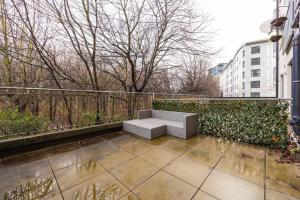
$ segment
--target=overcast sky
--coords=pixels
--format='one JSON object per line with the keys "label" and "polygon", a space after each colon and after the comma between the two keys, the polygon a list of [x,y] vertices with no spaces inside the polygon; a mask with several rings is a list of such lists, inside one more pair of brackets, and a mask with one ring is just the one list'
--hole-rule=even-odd
{"label": "overcast sky", "polygon": [[243,43],[254,40],[263,39],[268,37],[268,35],[263,33],[259,30],[260,25],[264,22],[272,18],[275,5],[274,0],[194,0],[198,7],[215,17],[215,27],[219,29],[219,40],[215,42],[216,47],[224,49],[223,50],[218,57],[214,59],[215,63],[214,64],[221,62],[228,62],[234,55],[238,49]]}

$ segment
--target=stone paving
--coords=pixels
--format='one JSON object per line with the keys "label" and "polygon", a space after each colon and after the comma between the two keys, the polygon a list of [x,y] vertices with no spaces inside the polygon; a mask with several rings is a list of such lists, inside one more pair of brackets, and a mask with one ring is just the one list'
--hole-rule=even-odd
{"label": "stone paving", "polygon": [[256,146],[234,143],[210,137],[196,136],[188,140],[184,140],[169,136],[164,136],[152,141],[147,140],[122,132],[117,132],[94,138],[83,140],[79,142],[67,144],[20,155],[5,158],[0,161],[0,194],[2,199],[51,199],[58,200],[65,199],[80,200],[89,199],[106,200],[110,199],[133,200],[137,199],[150,200],[191,200],[240,200],[293,200],[300,199],[300,166],[296,164],[280,164],[275,161],[279,155],[275,151]]}

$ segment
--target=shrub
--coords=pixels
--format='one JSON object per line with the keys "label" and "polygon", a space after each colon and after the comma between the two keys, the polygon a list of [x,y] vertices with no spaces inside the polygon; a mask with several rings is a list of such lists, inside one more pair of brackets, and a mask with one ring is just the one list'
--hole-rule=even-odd
{"label": "shrub", "polygon": [[100,119],[98,123],[97,122],[97,117],[96,113],[92,113],[86,112],[88,113],[83,113],[76,122],[76,124],[80,126],[84,126],[94,124],[101,124],[113,122],[121,122],[127,119],[121,115],[116,114],[111,117],[108,116],[103,114],[104,113],[100,113]]}
{"label": "shrub", "polygon": [[197,113],[199,117],[199,132],[203,134],[211,135],[216,137],[220,137],[231,140],[254,144],[276,148],[285,148],[287,144],[288,118],[289,115],[288,110],[289,105],[288,102],[282,101],[265,100],[263,101],[241,100],[237,101],[229,100],[222,101],[218,100],[202,102],[167,101],[153,101],[153,109],[183,112]]}
{"label": "shrub", "polygon": [[[83,113],[80,117],[78,122],[76,122],[80,125],[86,125],[95,124],[97,119],[97,117],[96,113]],[[100,118],[102,118],[101,116]]]}
{"label": "shrub", "polygon": [[111,122],[121,122],[127,119],[128,118],[121,115],[115,114],[112,118]]}
{"label": "shrub", "polygon": [[18,110],[11,109],[8,109],[4,110],[0,110],[0,135],[11,136],[11,135],[22,134],[28,134],[30,133],[39,131],[46,127],[47,123],[47,122],[46,118],[39,116],[34,115],[30,113],[23,113],[16,111]]}

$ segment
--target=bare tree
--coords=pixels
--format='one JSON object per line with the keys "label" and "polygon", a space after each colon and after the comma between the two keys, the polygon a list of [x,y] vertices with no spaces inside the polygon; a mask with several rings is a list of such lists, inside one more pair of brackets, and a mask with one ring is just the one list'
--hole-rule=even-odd
{"label": "bare tree", "polygon": [[43,78],[45,78],[43,73],[44,69],[33,66],[37,63],[38,59],[34,53],[33,45],[32,45],[31,41],[26,38],[27,32],[23,28],[23,24],[17,20],[16,15],[16,11],[10,1],[0,0],[0,9],[1,13],[0,18],[1,23],[0,28],[0,58],[2,62],[0,69],[3,75],[3,80],[0,84],[11,86],[22,86],[26,87],[31,86],[39,86]]}
{"label": "bare tree", "polygon": [[[46,70],[56,87],[61,88],[66,85],[70,87],[89,88],[96,90],[103,90],[109,88],[117,88],[122,87],[124,91],[143,92],[155,74],[164,73],[168,70],[178,66],[179,57],[186,54],[208,57],[214,53],[209,46],[212,39],[212,33],[210,28],[211,18],[204,13],[196,14],[191,0],[71,0],[30,0],[26,1],[20,0],[11,0],[17,16],[10,19],[13,23],[17,24],[22,32],[22,38],[30,44],[29,54],[14,49],[14,58],[18,59],[20,63]],[[6,69],[11,69],[6,63]],[[114,86],[108,84],[107,81],[114,84]],[[117,84],[112,80],[117,80]]]}
{"label": "bare tree", "polygon": [[82,62],[86,69],[90,83],[93,89],[98,91],[102,88],[99,84],[98,76],[100,67],[100,62],[99,57],[101,57],[101,52],[98,48],[97,39],[97,32],[100,26],[98,18],[99,10],[97,0],[45,0],[48,8],[53,17],[53,20],[57,21],[61,28],[60,32],[65,38],[68,42],[67,49],[70,44],[70,51],[75,52],[78,57]]}
{"label": "bare tree", "polygon": [[178,73],[178,79],[180,83],[180,86],[179,93],[193,94],[204,95],[215,96],[219,96],[220,92],[218,82],[213,77],[208,74],[208,69],[210,65],[209,61],[205,58],[197,56],[187,56],[183,61],[183,65],[180,69],[180,73]]}
{"label": "bare tree", "polygon": [[144,92],[163,93],[167,93],[169,94],[176,93],[176,89],[174,83],[175,74],[173,74],[171,70],[163,70],[159,73],[154,73],[150,79],[149,80],[147,85],[144,90]]}
{"label": "bare tree", "polygon": [[[22,22],[22,29],[25,34],[26,38],[32,44],[35,54],[37,54],[40,62],[35,65],[38,67],[42,67],[48,72],[57,88],[62,89],[62,84],[61,80],[67,80],[76,84],[80,87],[80,84],[63,69],[59,62],[62,56],[61,52],[57,51],[58,44],[56,40],[56,30],[52,20],[51,16],[46,13],[42,11],[42,1],[38,1],[30,0],[26,1],[18,0],[11,0],[12,4],[17,14],[13,20]],[[63,97],[68,113],[68,122],[72,127],[72,114],[71,105],[63,91],[62,90]],[[22,62],[26,62],[26,60],[22,60]]]}
{"label": "bare tree", "polygon": [[[73,50],[83,64],[87,72],[89,82],[88,85],[91,85],[93,90],[99,91],[104,88],[99,85],[99,79],[101,60],[99,60],[99,56],[101,59],[101,52],[98,48],[97,33],[100,26],[98,14],[100,13],[98,6],[97,0],[65,0],[61,1],[51,0],[46,0],[46,5],[49,9],[54,18],[58,23],[63,31],[59,31],[68,39],[72,52]],[[100,98],[101,97],[97,96],[96,116],[97,114],[96,120],[100,122]],[[102,110],[106,108],[101,108]]]}
{"label": "bare tree", "polygon": [[0,50],[1,54],[0,57],[2,62],[1,63],[1,69],[3,76],[1,77],[6,85],[12,86],[13,85],[12,68],[12,62],[13,60],[10,54],[11,42],[9,38],[10,30],[8,16],[7,6],[5,0],[0,0]]}
{"label": "bare tree", "polygon": [[211,34],[209,27],[211,20],[207,15],[197,15],[190,0],[109,0],[100,2],[101,13],[98,16],[100,24],[98,39],[107,65],[103,72],[108,74],[120,82],[125,91],[131,91],[140,92],[144,90],[152,75],[168,68],[176,67],[176,57],[180,54],[189,54],[200,55],[207,57],[214,53],[207,47],[211,39]]}

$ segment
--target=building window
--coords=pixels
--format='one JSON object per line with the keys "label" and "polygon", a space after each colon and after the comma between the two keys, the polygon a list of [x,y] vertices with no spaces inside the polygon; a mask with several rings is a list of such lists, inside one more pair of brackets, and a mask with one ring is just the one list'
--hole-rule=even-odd
{"label": "building window", "polygon": [[245,93],[243,93],[243,97],[245,97]]}
{"label": "building window", "polygon": [[260,65],[260,58],[251,58],[251,66]]}
{"label": "building window", "polygon": [[273,44],[273,57],[276,58],[276,52],[277,48],[276,47],[277,43],[275,41]]}
{"label": "building window", "polygon": [[258,92],[252,92],[251,95],[251,97],[258,98],[256,97],[260,97],[260,93]]}
{"label": "building window", "polygon": [[243,72],[242,74],[243,80],[245,77],[245,72]]}
{"label": "building window", "polygon": [[277,81],[276,77],[277,73],[276,74],[277,71],[275,66],[273,69],[273,85],[276,86],[276,79]]}
{"label": "building window", "polygon": [[242,89],[245,89],[245,82],[243,82]]}
{"label": "building window", "polygon": [[260,81],[251,81],[251,88],[260,88]]}
{"label": "building window", "polygon": [[243,61],[243,68],[245,68],[245,61]]}
{"label": "building window", "polygon": [[251,54],[259,54],[260,52],[260,46],[254,46],[256,47],[251,47]]}
{"label": "building window", "polygon": [[244,58],[245,56],[245,50],[243,50],[243,54],[242,54]]}
{"label": "building window", "polygon": [[260,77],[260,69],[254,69],[256,70],[251,70],[251,77]]}
{"label": "building window", "polygon": [[281,75],[281,81],[280,79],[281,85],[281,98],[284,98],[285,96],[285,87],[284,89],[285,86],[284,77],[285,76]]}

